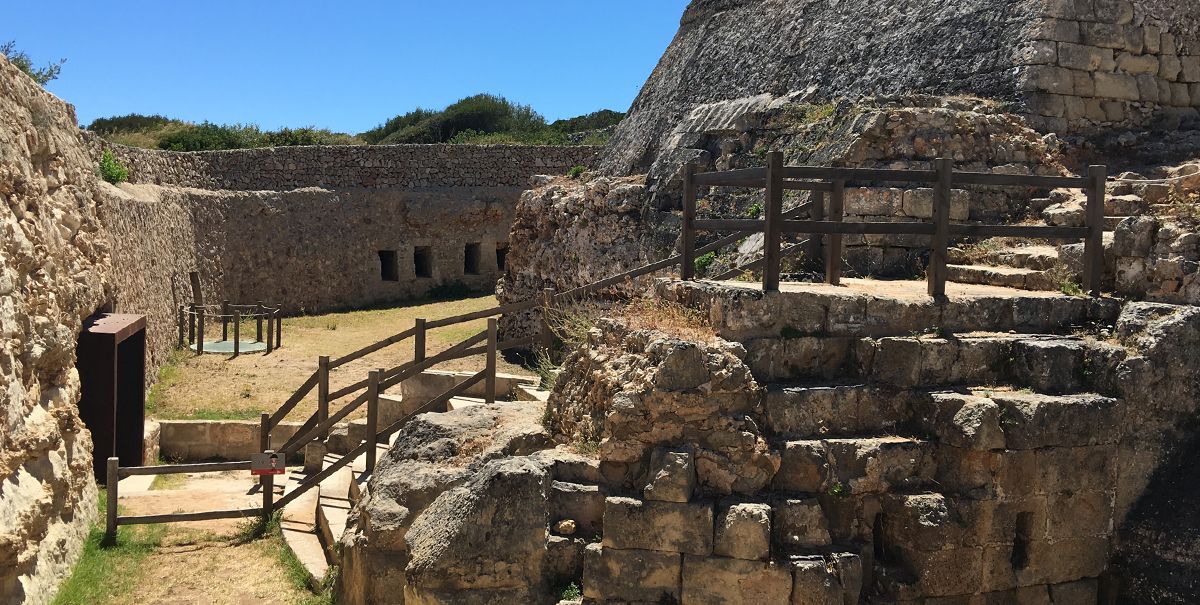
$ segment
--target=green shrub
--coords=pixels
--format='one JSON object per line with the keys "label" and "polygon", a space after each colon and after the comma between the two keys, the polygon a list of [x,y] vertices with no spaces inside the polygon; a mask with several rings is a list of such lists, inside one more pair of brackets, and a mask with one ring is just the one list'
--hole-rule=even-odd
{"label": "green shrub", "polygon": [[604,129],[617,124],[625,117],[624,113],[605,109],[573,118],[557,120],[551,124],[550,128],[566,133],[570,133]]}
{"label": "green shrub", "polygon": [[182,122],[159,115],[132,114],[95,119],[86,129],[101,134],[109,134],[133,132],[142,132],[161,128],[169,124]]}
{"label": "green shrub", "polygon": [[199,125],[193,125],[182,130],[164,136],[159,142],[159,149],[175,151],[198,151],[252,148],[262,146],[263,136],[259,129],[252,125],[218,125],[206,121]]}
{"label": "green shrub", "polygon": [[0,44],[0,54],[5,55],[9,62],[29,76],[39,84],[43,86],[49,82],[57,79],[61,72],[62,65],[67,61],[62,59],[55,63],[49,63],[43,68],[35,68],[29,55],[22,51],[15,50],[15,41],[10,41]]}
{"label": "green shrub", "polygon": [[694,268],[697,273],[703,273],[715,262],[716,258],[715,252],[709,252],[694,259]]}
{"label": "green shrub", "polygon": [[570,168],[567,173],[567,176],[572,179],[577,179],[581,177],[586,171],[586,167],[581,165],[577,165]]}
{"label": "green shrub", "polygon": [[102,152],[102,156],[99,165],[100,174],[104,180],[110,183],[115,184],[128,180],[128,171],[115,157],[110,150],[106,149]]}

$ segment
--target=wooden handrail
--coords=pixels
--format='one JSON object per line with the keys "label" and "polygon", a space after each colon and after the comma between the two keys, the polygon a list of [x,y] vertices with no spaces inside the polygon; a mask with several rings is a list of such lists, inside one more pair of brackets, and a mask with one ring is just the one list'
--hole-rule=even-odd
{"label": "wooden handrail", "polygon": [[314,372],[293,394],[290,398],[274,412],[270,418],[270,427],[273,428],[277,426],[287,414],[291,412],[299,402],[315,388],[319,379],[318,373]]}
{"label": "wooden handrail", "polygon": [[251,463],[247,461],[235,461],[233,462],[219,462],[149,466],[123,467],[119,468],[119,477],[123,478],[138,475],[159,475],[206,472],[219,472],[243,470],[249,470]]}

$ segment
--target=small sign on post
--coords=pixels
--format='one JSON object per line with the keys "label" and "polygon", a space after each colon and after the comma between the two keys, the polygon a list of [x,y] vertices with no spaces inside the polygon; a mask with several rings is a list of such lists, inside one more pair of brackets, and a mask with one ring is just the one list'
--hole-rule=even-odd
{"label": "small sign on post", "polygon": [[283,460],[279,454],[275,453],[259,453],[251,455],[251,476],[274,475],[282,475],[286,473],[286,467]]}

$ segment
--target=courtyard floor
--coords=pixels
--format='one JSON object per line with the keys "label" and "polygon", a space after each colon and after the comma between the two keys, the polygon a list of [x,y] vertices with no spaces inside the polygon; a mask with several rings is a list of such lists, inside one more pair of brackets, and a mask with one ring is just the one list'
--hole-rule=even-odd
{"label": "courtyard floor", "polygon": [[[163,370],[147,401],[147,416],[163,419],[257,419],[262,411],[275,411],[316,369],[318,355],[329,355],[335,358],[412,327],[416,318],[436,319],[485,309],[497,304],[493,295],[456,300],[405,305],[387,308],[285,318],[283,322],[282,347],[269,354],[246,354],[235,358],[219,354],[196,355],[186,350],[175,351],[171,361]],[[362,379],[370,369],[395,366],[413,359],[413,344],[410,340],[385,349],[337,369],[330,374],[332,390]],[[430,331],[427,340],[428,355],[435,354],[486,328],[486,319],[482,319]],[[481,355],[440,364],[436,369],[477,371],[483,368],[484,359]],[[303,419],[316,409],[315,391],[288,417]],[[502,372],[530,374],[501,358],[497,369]],[[242,334],[253,334],[254,326],[248,322],[242,329]]]}

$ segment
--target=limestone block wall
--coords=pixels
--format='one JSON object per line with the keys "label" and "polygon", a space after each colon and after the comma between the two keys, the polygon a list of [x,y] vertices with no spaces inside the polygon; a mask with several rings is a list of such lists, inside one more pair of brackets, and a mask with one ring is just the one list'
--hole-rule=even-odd
{"label": "limestone block wall", "polygon": [[109,148],[129,170],[131,182],[220,190],[288,190],[307,187],[334,189],[361,188],[385,188],[416,189],[436,187],[525,187],[531,174],[565,174],[572,166],[592,164],[598,148],[587,146],[538,146],[406,145],[364,146],[309,146],[197,152],[174,152],[136,148],[108,143],[89,133],[90,144],[98,157],[100,148]]}
{"label": "limestone block wall", "polygon": [[1177,127],[1181,118],[1195,125],[1200,99],[1200,17],[1187,4],[1156,1],[1097,0],[1093,1],[1047,0],[1044,17],[1030,25],[1026,39],[1013,57],[1021,67],[1018,86],[1039,130],[1062,132],[1095,130],[1099,126],[1146,125],[1166,115],[1175,117],[1168,128]]}

